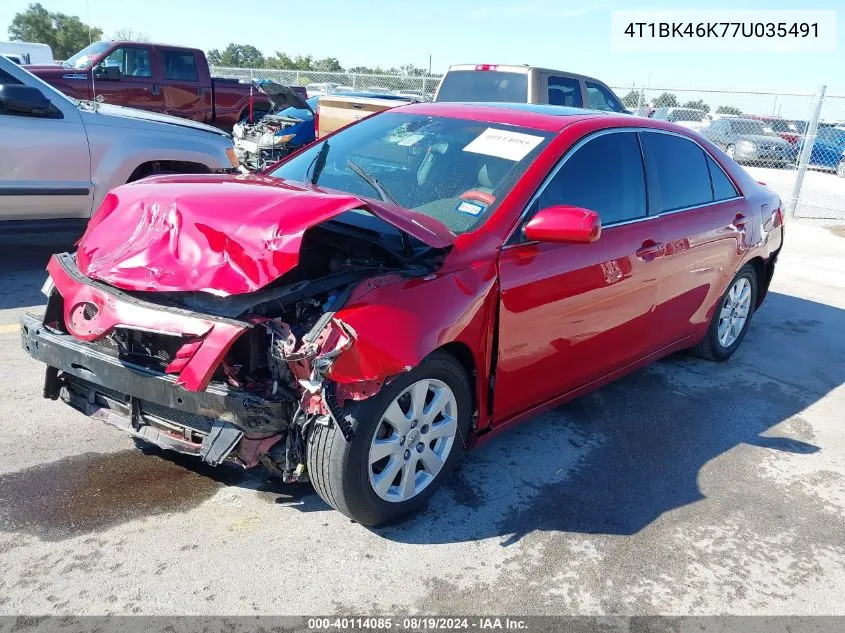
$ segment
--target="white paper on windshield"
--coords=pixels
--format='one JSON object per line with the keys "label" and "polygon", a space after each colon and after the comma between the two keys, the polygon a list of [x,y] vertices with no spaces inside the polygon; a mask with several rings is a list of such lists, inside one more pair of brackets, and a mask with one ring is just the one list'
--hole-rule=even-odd
{"label": "white paper on windshield", "polygon": [[407,134],[400,139],[397,143],[397,145],[402,146],[412,146],[421,140],[426,136],[423,134]]}
{"label": "white paper on windshield", "polygon": [[544,140],[543,137],[492,128],[488,128],[465,147],[463,151],[487,155],[514,161],[518,161],[523,158]]}

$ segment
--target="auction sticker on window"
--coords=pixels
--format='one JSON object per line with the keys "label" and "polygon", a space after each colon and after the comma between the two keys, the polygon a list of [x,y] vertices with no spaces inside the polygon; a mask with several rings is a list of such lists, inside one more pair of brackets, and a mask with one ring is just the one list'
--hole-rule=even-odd
{"label": "auction sticker on window", "polygon": [[492,156],[514,161],[518,161],[522,159],[543,141],[543,137],[492,128],[488,128],[466,146],[463,151]]}

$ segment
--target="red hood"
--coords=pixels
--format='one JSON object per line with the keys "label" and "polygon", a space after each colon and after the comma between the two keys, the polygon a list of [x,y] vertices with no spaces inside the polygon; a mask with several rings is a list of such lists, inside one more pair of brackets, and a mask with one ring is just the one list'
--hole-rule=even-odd
{"label": "red hood", "polygon": [[301,241],[305,230],[352,209],[364,209],[432,247],[443,248],[454,243],[455,235],[439,222],[427,216],[387,204],[260,176],[163,176],[116,188],[107,195],[79,243],[77,258],[79,269],[84,274],[122,289],[142,291],[203,291],[222,296],[252,292],[274,281],[297,265]]}

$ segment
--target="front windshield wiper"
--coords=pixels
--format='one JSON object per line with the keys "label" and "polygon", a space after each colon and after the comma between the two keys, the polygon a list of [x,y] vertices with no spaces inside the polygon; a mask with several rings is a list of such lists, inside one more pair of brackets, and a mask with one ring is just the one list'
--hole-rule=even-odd
{"label": "front windshield wiper", "polygon": [[[382,200],[390,202],[395,205],[401,207],[402,205],[380,182],[376,177],[366,171],[359,165],[348,158],[346,162],[347,167],[373,187],[379,194]],[[413,246],[409,235],[404,230],[399,230],[401,236],[404,256],[409,256],[413,254]]]}
{"label": "front windshield wiper", "polygon": [[382,200],[390,202],[395,205],[402,206],[400,202],[389,192],[385,188],[376,177],[366,171],[359,165],[350,159],[347,159],[346,163],[347,167],[373,187],[379,194]]}
{"label": "front windshield wiper", "polygon": [[321,174],[326,164],[327,154],[329,150],[329,145],[328,141],[325,141],[309,167],[309,171],[313,165],[314,170],[310,179],[311,185],[316,185]]}

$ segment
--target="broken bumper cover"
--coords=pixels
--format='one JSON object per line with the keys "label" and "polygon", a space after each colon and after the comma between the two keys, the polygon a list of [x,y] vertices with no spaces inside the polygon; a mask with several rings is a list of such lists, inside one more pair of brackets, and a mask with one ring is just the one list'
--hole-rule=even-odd
{"label": "broken bumper cover", "polygon": [[95,345],[77,340],[73,336],[45,327],[40,317],[25,313],[20,320],[23,347],[29,355],[47,364],[44,394],[46,398],[62,400],[86,415],[98,419],[163,448],[200,456],[211,464],[224,460],[237,442],[222,453],[220,444],[213,448],[207,438],[221,436],[221,429],[227,430],[220,442],[231,443],[234,436],[260,438],[280,433],[288,425],[285,404],[229,388],[226,384],[213,382],[202,392],[189,391],[177,385],[175,377],[126,362],[102,352]]}

